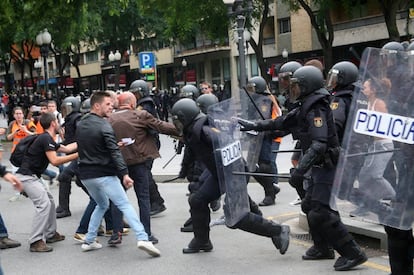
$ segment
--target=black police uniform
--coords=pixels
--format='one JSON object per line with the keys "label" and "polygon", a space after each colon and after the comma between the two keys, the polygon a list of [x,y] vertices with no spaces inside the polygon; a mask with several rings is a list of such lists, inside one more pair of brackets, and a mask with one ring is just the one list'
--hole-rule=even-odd
{"label": "black police uniform", "polygon": [[311,172],[305,197],[302,203],[302,210],[306,213],[311,234],[315,245],[309,249],[303,257],[304,260],[323,259],[334,259],[334,253],[330,249],[331,245],[341,256],[334,265],[335,270],[347,270],[351,267],[366,261],[366,257],[347,230],[340,218],[339,213],[331,209],[329,205],[332,186],[335,174],[335,167],[339,151],[339,143],[336,133],[332,111],[329,105],[330,94],[322,88],[308,95],[302,100],[301,105],[284,116],[274,120],[261,121],[255,130],[287,130],[293,132],[295,137],[300,140],[303,156],[291,177],[292,182],[301,182],[305,173],[311,168]]}
{"label": "black police uniform", "polygon": [[[68,164],[58,176],[59,186],[59,206],[56,208],[57,218],[62,218],[71,215],[69,207],[69,203],[71,190],[71,183],[72,179],[78,172],[78,164],[76,159]],[[65,129],[65,133],[63,143],[64,145],[72,143],[76,141],[76,132],[77,124],[83,115],[79,112],[71,112],[65,119],[63,126]],[[87,193],[88,193],[86,189],[76,176],[76,184],[80,187]]]}
{"label": "black police uniform", "polygon": [[[206,168],[200,177],[201,185],[199,189],[189,197],[190,211],[193,224],[194,237],[187,247],[183,249],[183,253],[195,253],[201,251],[211,251],[213,247],[210,241],[209,234],[210,229],[209,225],[210,221],[210,216],[209,203],[218,199],[221,195],[218,179],[218,173],[215,162],[213,144],[212,140],[215,135],[208,122],[207,116],[197,116],[184,131],[184,137],[186,146],[191,150],[195,157],[204,164]],[[280,225],[268,220],[257,214],[250,212],[233,227],[252,233],[272,238],[274,245],[280,250],[281,254],[285,254],[289,242],[288,237],[289,231],[289,227]]]}
{"label": "black police uniform", "polygon": [[[153,164],[153,160],[151,160],[150,164],[149,174],[148,176],[150,180],[149,189],[150,196],[151,212],[150,212],[152,216],[165,210],[166,208],[164,204],[165,200],[162,197],[158,189],[158,187],[154,179],[151,171]],[[159,118],[153,98],[150,96],[146,96],[138,100],[137,105],[141,107],[142,109],[147,111],[152,114],[155,118]],[[159,150],[161,145],[159,135],[157,131],[150,129],[150,134],[153,135],[157,145],[157,147]]]}

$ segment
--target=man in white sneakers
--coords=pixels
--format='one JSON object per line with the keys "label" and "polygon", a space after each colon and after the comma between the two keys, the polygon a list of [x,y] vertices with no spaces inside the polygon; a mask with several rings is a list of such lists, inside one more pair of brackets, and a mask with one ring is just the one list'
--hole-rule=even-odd
{"label": "man in white sneakers", "polygon": [[91,98],[91,111],[79,122],[76,133],[78,146],[80,179],[87,189],[97,204],[89,223],[88,232],[85,237],[85,242],[82,246],[82,251],[88,251],[102,248],[102,245],[96,241],[97,233],[100,224],[105,212],[109,207],[109,199],[113,202],[124,215],[136,236],[138,248],[144,251],[154,257],[160,256],[160,251],[148,240],[148,236],[135,210],[130,203],[118,177],[121,176],[123,185],[128,189],[133,185],[133,181],[128,174],[128,169],[120,151],[112,128],[105,118],[109,116],[113,110],[113,101],[109,93],[105,92],[95,92]]}

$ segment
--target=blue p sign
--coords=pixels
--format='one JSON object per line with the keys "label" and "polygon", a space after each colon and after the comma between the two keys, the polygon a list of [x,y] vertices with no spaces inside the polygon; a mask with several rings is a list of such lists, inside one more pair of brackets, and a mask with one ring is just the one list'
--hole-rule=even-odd
{"label": "blue p sign", "polygon": [[155,61],[154,54],[151,52],[140,52],[139,55],[139,64],[141,73],[146,74],[155,72]]}

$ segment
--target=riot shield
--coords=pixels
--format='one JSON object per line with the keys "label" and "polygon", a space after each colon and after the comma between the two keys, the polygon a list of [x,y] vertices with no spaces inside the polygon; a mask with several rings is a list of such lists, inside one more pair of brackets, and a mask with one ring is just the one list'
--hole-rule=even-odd
{"label": "riot shield", "polygon": [[235,175],[234,172],[242,172],[246,171],[246,164],[244,156],[248,155],[247,150],[252,148],[247,142],[254,140],[253,136],[246,139],[241,131],[236,118],[242,112],[240,102],[231,98],[211,106],[208,110],[208,114],[210,125],[214,126],[213,131],[216,135],[213,139],[213,144],[215,152],[215,157],[219,183],[222,193],[226,193],[224,209],[226,225],[231,227],[237,224],[250,210],[247,188],[247,180],[246,176],[239,175]]}
{"label": "riot shield", "polygon": [[355,89],[342,145],[343,150],[339,159],[331,199],[331,207],[349,215],[368,221],[382,224],[401,229],[408,229],[412,227],[414,216],[414,189],[411,185],[414,180],[414,118],[413,85],[409,52],[392,52],[368,47],[364,52],[361,60],[359,78],[360,85]]}
{"label": "riot shield", "polygon": [[[261,120],[271,118],[271,101],[269,97],[265,95],[254,93],[250,93],[244,89],[240,91],[240,104],[241,108],[237,115],[241,118],[252,121]],[[256,171],[256,165],[258,161],[261,149],[263,138],[265,134],[264,132],[251,131],[247,131],[242,133],[242,139],[244,140],[243,147],[244,156],[246,161],[247,167],[250,172]]]}

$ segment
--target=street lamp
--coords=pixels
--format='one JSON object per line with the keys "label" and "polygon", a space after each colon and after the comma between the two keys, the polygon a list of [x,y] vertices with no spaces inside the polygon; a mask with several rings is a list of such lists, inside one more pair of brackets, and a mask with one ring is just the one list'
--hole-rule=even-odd
{"label": "street lamp", "polygon": [[181,63],[182,66],[184,70],[183,71],[183,76],[184,86],[188,83],[186,83],[187,81],[187,75],[186,77],[187,71],[187,61],[184,57]]}
{"label": "street lamp", "polygon": [[37,72],[37,76],[38,80],[36,86],[38,94],[39,92],[40,94],[40,84],[39,86],[40,81],[40,77],[41,71],[42,63],[39,59],[34,62],[34,67]]}
{"label": "street lamp", "polygon": [[44,72],[45,88],[46,94],[48,91],[48,75],[47,60],[49,49],[50,44],[52,40],[51,34],[49,33],[47,29],[44,29],[43,31],[39,33],[36,37],[36,42],[40,47],[41,56],[43,57],[44,61]]}
{"label": "street lamp", "polygon": [[282,56],[286,61],[287,63],[288,59],[288,52],[286,48],[285,47],[282,51]]}
{"label": "street lamp", "polygon": [[252,1],[248,0],[246,8],[243,7],[243,0],[235,0],[232,7],[232,11],[230,15],[236,15],[236,23],[238,46],[239,59],[240,79],[239,84],[239,88],[245,87],[247,80],[246,71],[245,48],[245,37],[244,30],[246,18],[253,10]]}
{"label": "street lamp", "polygon": [[119,51],[120,50],[116,50],[115,55],[111,50],[110,53],[108,56],[108,60],[114,65],[115,69],[115,76],[116,74],[115,81],[115,85],[114,89],[116,92],[119,88],[119,69],[121,61],[121,55]]}

